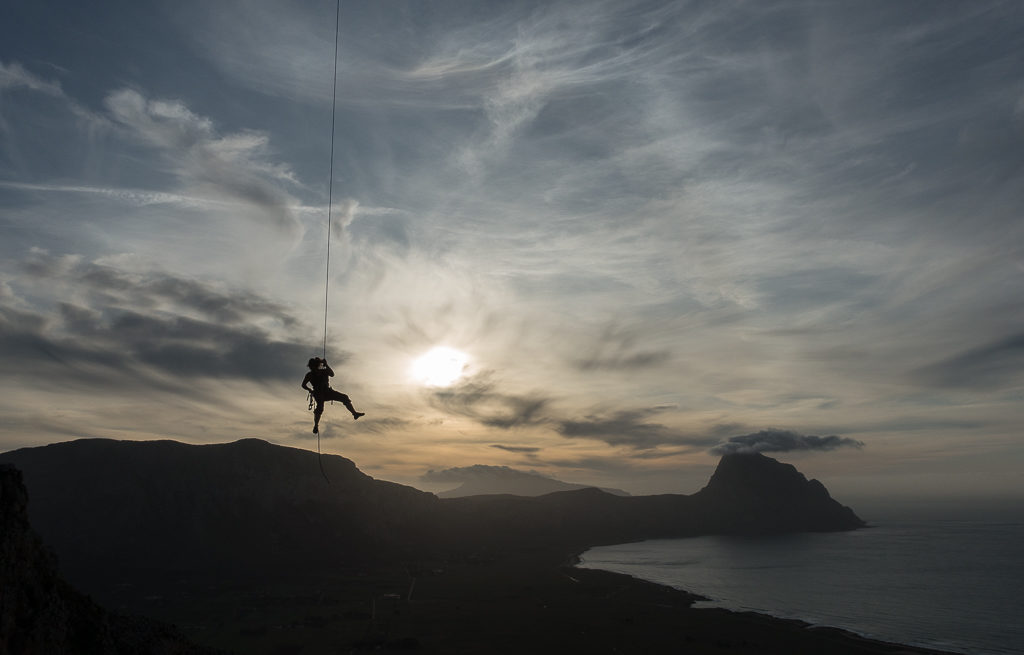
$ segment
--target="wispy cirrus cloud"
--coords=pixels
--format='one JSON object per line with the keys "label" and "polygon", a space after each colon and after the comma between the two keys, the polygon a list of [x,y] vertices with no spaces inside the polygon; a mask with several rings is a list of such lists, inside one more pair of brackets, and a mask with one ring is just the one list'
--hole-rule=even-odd
{"label": "wispy cirrus cloud", "polygon": [[485,426],[502,429],[532,426],[547,423],[550,419],[547,411],[552,399],[540,394],[515,394],[498,391],[496,383],[486,373],[477,375],[450,388],[433,391],[427,399],[433,407],[449,413],[467,417]]}
{"label": "wispy cirrus cloud", "polygon": [[664,413],[671,408],[661,407],[617,411],[607,415],[589,415],[579,419],[561,420],[557,426],[558,433],[564,437],[597,439],[613,446],[625,446],[639,450],[650,449],[665,445],[705,447],[712,441],[707,437],[698,435],[649,420],[653,416]]}
{"label": "wispy cirrus cloud", "polygon": [[929,385],[942,388],[955,388],[985,390],[1016,387],[1024,382],[1024,334],[1015,334],[960,353],[913,371],[914,378]]}
{"label": "wispy cirrus cloud", "polygon": [[142,207],[165,204],[178,206],[187,210],[210,209],[229,209],[233,203],[183,194],[139,189],[74,185],[32,183],[22,182],[0,181],[0,187],[20,191],[95,195],[116,200],[133,206]]}
{"label": "wispy cirrus cloud", "polygon": [[638,370],[658,367],[668,364],[673,356],[668,348],[650,348],[643,345],[644,336],[641,331],[614,326],[608,326],[596,340],[589,353],[572,361],[581,371],[608,370],[616,371],[627,370]]}
{"label": "wispy cirrus cloud", "polygon": [[187,194],[218,201],[234,201],[247,207],[245,214],[261,218],[263,223],[293,238],[298,236],[299,223],[294,213],[295,200],[282,186],[297,183],[288,165],[271,162],[269,150],[269,135],[256,131],[245,131],[221,135],[209,118],[193,113],[183,102],[172,100],[153,100],[132,89],[122,89],[109,95],[104,102],[112,118],[133,137],[156,149],[169,165]]}
{"label": "wispy cirrus cloud", "polygon": [[63,96],[63,91],[59,82],[45,79],[27,70],[18,62],[6,63],[0,60],[0,91],[22,88],[54,96]]}

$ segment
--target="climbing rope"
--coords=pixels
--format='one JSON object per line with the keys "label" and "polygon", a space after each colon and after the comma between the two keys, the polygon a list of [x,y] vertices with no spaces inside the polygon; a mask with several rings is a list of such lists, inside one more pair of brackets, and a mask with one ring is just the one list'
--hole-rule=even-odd
{"label": "climbing rope", "polygon": [[330,259],[333,199],[333,171],[334,165],[337,85],[337,72],[340,26],[340,0],[336,1],[336,27],[332,94],[330,168],[329,179],[329,197],[327,223],[327,245],[325,279],[324,324],[323,349],[323,357],[326,361],[326,350],[329,301]]}
{"label": "climbing rope", "polygon": [[[332,91],[331,134],[328,213],[327,218],[327,245],[325,275],[323,353],[324,360],[326,360],[326,350],[328,323],[330,268],[331,233],[332,224],[334,164],[336,112],[338,55],[340,28],[340,8],[341,0],[336,0],[336,24]],[[330,485],[330,481],[323,468],[320,438],[320,434],[317,430],[318,464],[324,478]],[[309,409],[313,409],[315,400],[310,393],[309,402]]]}

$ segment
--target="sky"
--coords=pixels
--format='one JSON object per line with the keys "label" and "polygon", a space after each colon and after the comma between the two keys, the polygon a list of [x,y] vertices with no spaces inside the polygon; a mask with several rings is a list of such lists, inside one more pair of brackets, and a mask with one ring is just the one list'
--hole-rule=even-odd
{"label": "sky", "polygon": [[[743,1],[361,2],[242,0],[109,1],[10,0],[0,35],[0,451],[86,437],[216,443],[251,437],[312,450],[319,447],[301,383],[308,358],[325,354],[337,374],[333,382],[366,416],[354,422],[340,403],[326,407],[319,448],[350,458],[369,475],[439,492],[465,467],[500,466],[637,493],[693,493],[706,482],[722,453],[763,452],[821,480],[838,497],[1024,497],[1024,302],[1024,9],[1019,2]],[[439,347],[441,366],[419,359]]]}

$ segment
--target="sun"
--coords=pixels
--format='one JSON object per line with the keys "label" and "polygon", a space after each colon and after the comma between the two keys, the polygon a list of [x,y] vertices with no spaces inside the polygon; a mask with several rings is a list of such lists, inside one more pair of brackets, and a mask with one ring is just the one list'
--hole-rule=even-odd
{"label": "sun", "polygon": [[458,380],[466,371],[469,361],[468,355],[461,351],[447,346],[436,346],[415,360],[410,367],[410,374],[413,380],[425,386],[440,387],[449,386]]}

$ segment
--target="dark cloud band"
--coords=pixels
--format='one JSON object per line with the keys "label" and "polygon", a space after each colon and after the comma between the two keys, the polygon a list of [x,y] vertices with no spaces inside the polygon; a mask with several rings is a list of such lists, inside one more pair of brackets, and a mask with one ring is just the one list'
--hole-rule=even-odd
{"label": "dark cloud band", "polygon": [[[290,331],[300,323],[285,307],[247,291],[229,291],[204,282],[157,272],[132,272],[35,251],[22,269],[52,300],[52,311],[17,309],[17,298],[5,298],[0,304],[0,334],[6,344],[18,344],[0,351],[4,363],[39,371],[56,364],[60,367],[54,374],[59,377],[103,380],[105,385],[138,384],[138,377],[215,378],[244,378],[262,381],[296,378],[306,358],[318,349],[312,344],[290,338]],[[343,353],[333,353],[331,359],[338,364],[347,357]]]}
{"label": "dark cloud band", "polygon": [[802,435],[792,431],[769,429],[750,434],[733,437],[711,448],[709,452],[715,455],[742,454],[749,454],[771,452],[814,451],[827,451],[842,447],[862,448],[865,444],[854,439],[835,436],[826,436]]}
{"label": "dark cloud band", "polygon": [[486,426],[503,429],[542,424],[550,421],[545,411],[550,403],[549,399],[538,394],[520,395],[503,393],[497,390],[494,383],[481,374],[454,387],[433,392],[428,399],[431,405],[446,412],[470,418]]}

